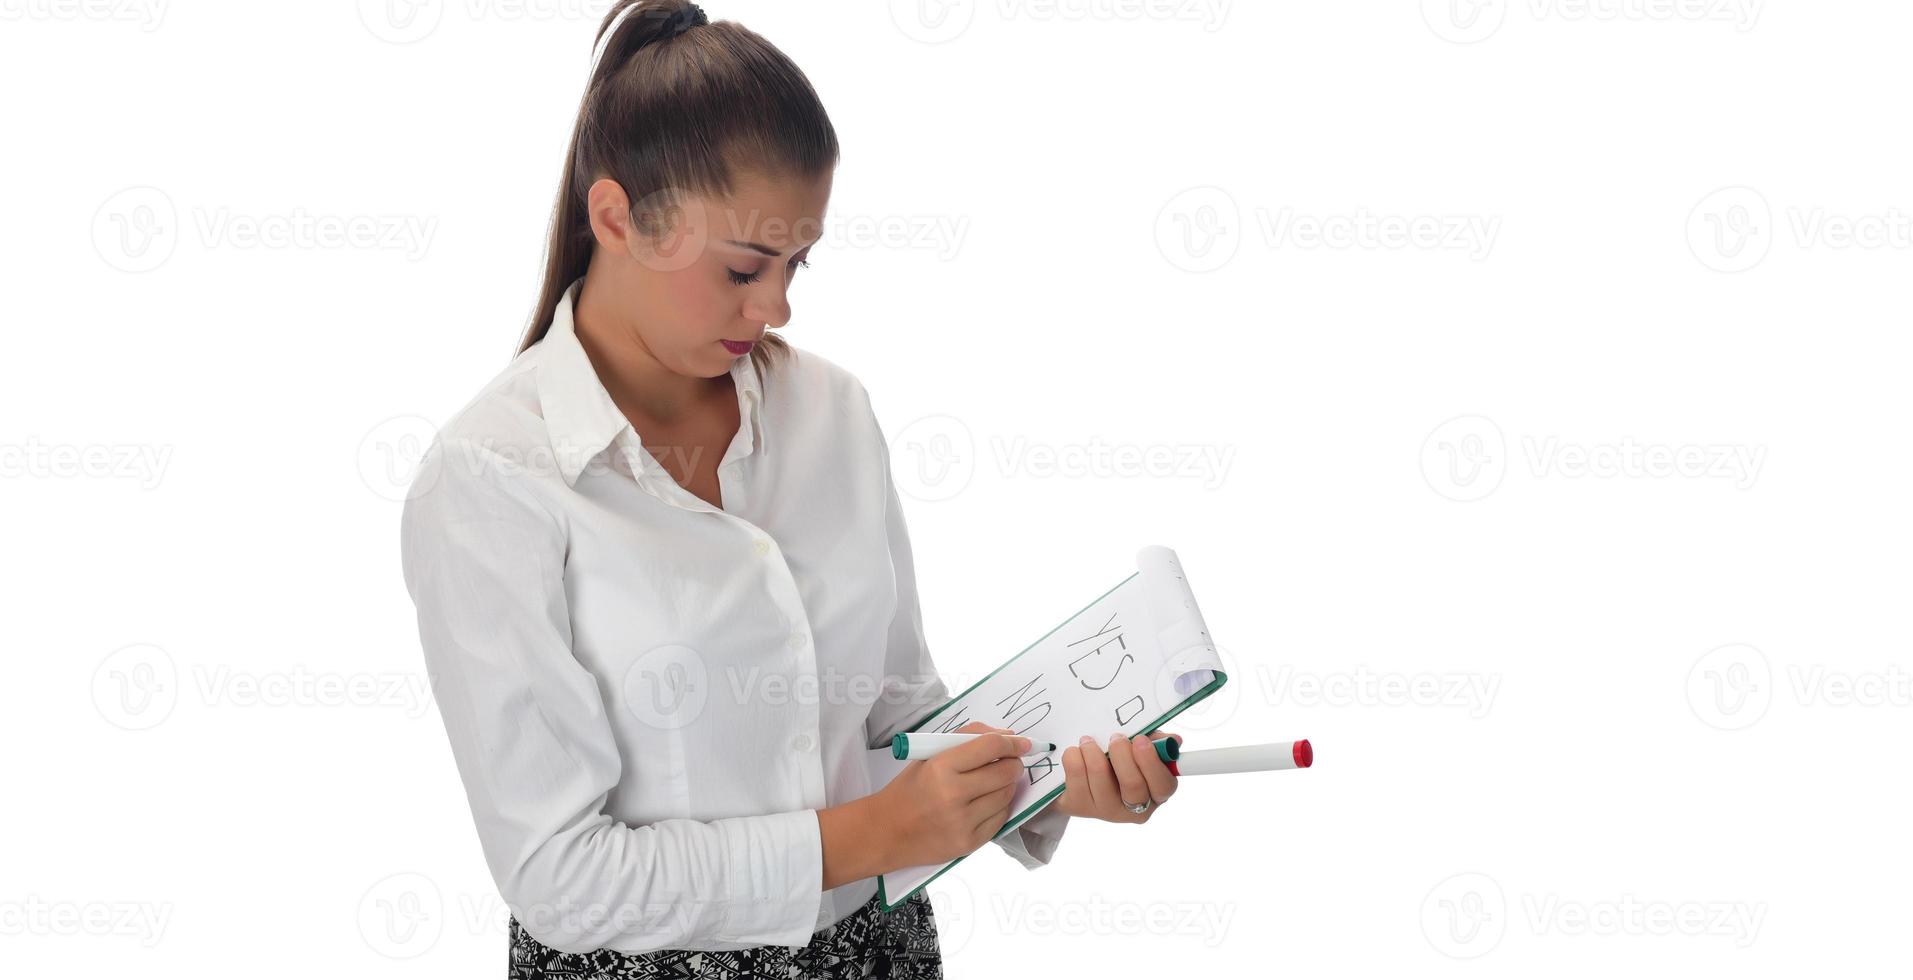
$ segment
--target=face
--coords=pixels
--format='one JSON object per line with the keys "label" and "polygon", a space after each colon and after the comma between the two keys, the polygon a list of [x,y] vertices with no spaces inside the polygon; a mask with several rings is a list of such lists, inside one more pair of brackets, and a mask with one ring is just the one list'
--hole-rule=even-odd
{"label": "face", "polygon": [[659,364],[680,375],[712,379],[728,372],[772,328],[782,328],[791,317],[790,286],[821,236],[832,175],[803,181],[744,172],[734,181],[734,194],[723,199],[681,195],[677,207],[659,208],[655,201],[637,201],[643,225],[629,220],[629,200],[615,180],[601,179],[591,188],[588,204],[599,246],[591,261],[614,285],[637,340]]}

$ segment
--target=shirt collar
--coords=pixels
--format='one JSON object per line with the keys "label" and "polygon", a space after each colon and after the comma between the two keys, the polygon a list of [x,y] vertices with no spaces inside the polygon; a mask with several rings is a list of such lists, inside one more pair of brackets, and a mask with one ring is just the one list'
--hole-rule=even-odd
{"label": "shirt collar", "polygon": [[[568,485],[573,485],[584,468],[628,429],[643,439],[611,399],[577,336],[572,312],[583,281],[574,280],[558,303],[546,335],[535,345],[544,350],[537,367],[539,399],[558,467]],[[740,405],[740,429],[734,445],[743,446],[737,458],[765,451],[761,411],[762,391],[755,363],[749,355],[736,358],[730,372]]]}

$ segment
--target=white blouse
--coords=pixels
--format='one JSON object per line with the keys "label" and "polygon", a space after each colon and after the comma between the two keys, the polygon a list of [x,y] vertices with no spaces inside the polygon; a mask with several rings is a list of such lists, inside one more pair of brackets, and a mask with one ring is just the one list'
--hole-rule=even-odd
{"label": "white blouse", "polygon": [[[837,364],[797,348],[762,380],[748,355],[732,367],[741,425],[717,467],[722,510],[683,489],[652,456],[605,389],[573,330],[574,281],[544,339],[520,355],[442,428],[418,469],[401,518],[404,581],[416,607],[425,663],[491,875],[525,932],[557,950],[733,949],[770,944],[801,946],[875,895],[875,877],[823,891],[818,810],[871,794],[864,754],[950,698],[925,645],[908,538],[884,438],[862,383]],[[995,841],[1029,869],[1048,863],[1068,819],[1050,809]]]}

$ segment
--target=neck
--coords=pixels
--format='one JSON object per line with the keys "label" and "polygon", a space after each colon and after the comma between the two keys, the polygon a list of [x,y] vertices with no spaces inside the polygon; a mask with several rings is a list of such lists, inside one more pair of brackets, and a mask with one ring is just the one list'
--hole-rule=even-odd
{"label": "neck", "polygon": [[575,333],[613,402],[628,416],[635,414],[667,425],[702,406],[731,386],[729,373],[712,379],[681,375],[664,366],[645,345],[627,305],[616,298],[630,292],[595,276],[596,266],[586,276],[578,294],[573,320]]}

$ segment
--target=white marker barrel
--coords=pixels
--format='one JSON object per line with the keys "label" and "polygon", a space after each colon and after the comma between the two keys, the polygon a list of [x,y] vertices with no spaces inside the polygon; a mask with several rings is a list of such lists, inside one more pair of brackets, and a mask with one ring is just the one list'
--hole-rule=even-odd
{"label": "white marker barrel", "polygon": [[1293,741],[1180,752],[1177,760],[1169,766],[1179,776],[1201,775],[1309,768],[1313,760],[1312,746],[1307,739]]}
{"label": "white marker barrel", "polygon": [[[892,746],[893,757],[898,760],[916,760],[927,759],[986,735],[995,733],[919,733],[898,733],[893,737]],[[1045,755],[1057,751],[1057,746],[1050,742],[1032,740],[1032,750],[1022,758]]]}

